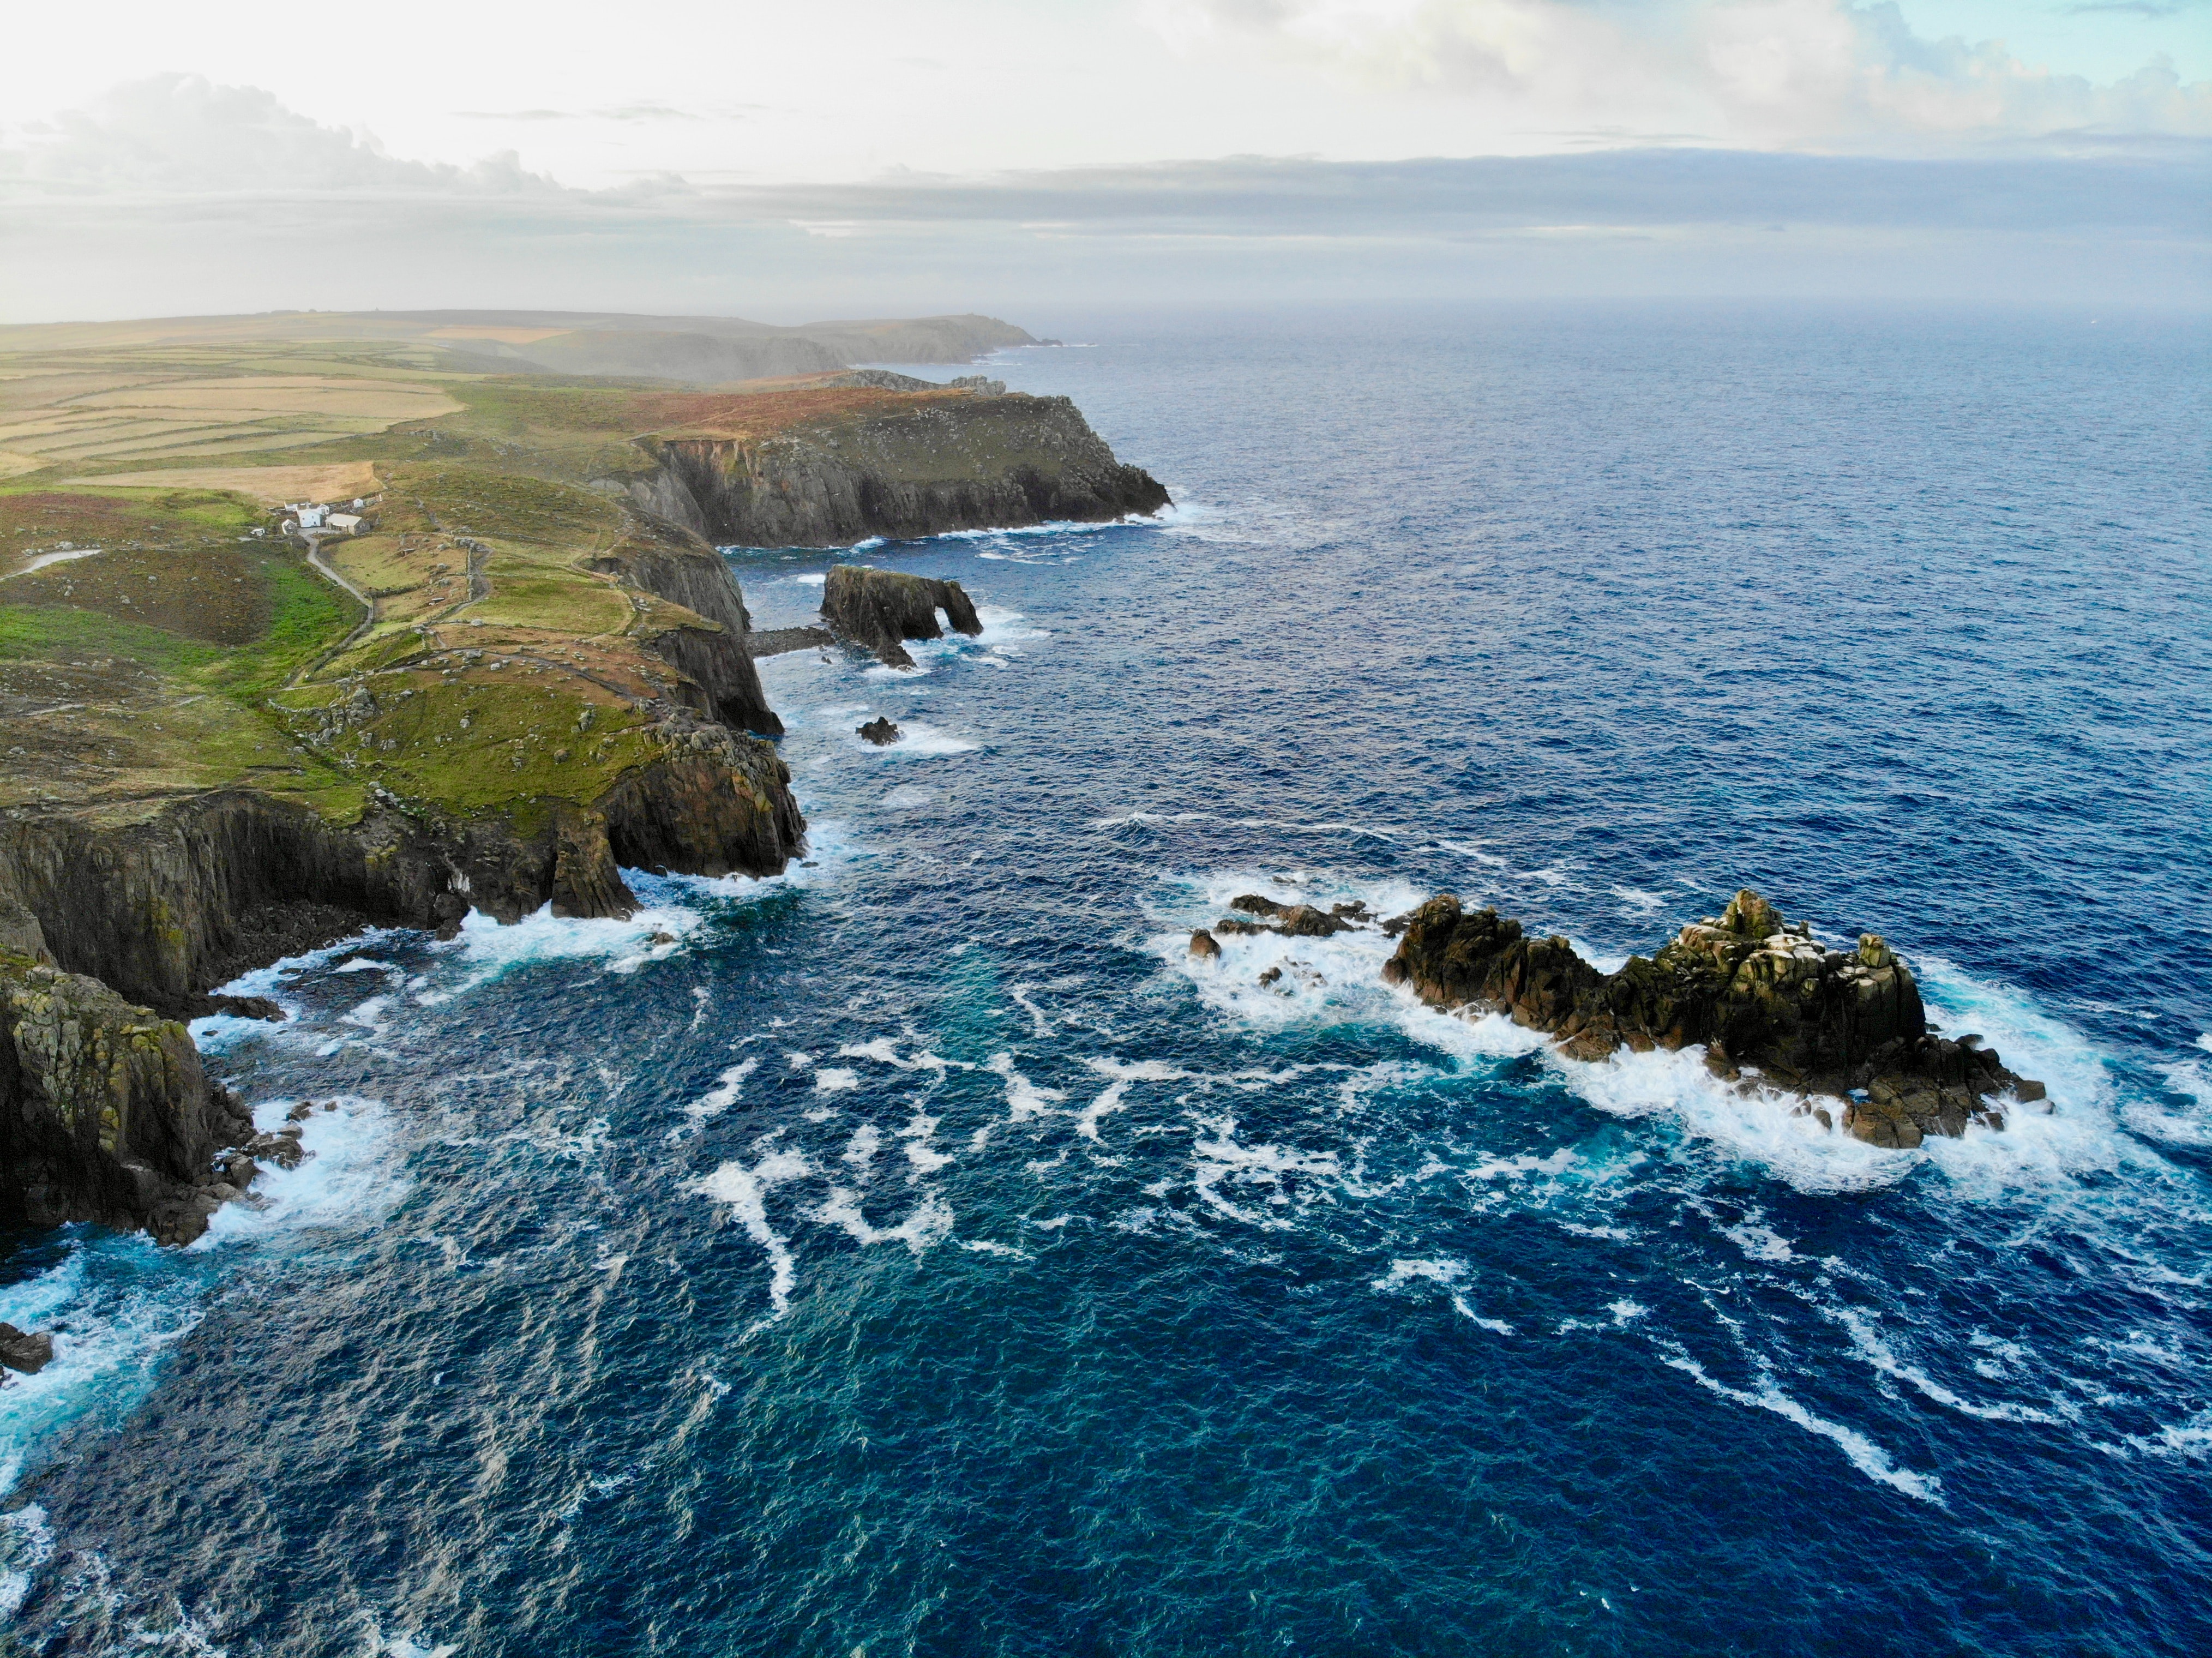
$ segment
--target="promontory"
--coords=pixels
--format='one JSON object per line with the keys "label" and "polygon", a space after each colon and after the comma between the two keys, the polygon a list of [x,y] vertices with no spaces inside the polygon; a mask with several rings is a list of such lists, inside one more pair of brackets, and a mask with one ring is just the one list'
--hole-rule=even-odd
{"label": "promontory", "polygon": [[211,993],[242,971],[380,924],[451,929],[467,914],[623,916],[635,908],[623,869],[768,875],[801,852],[805,829],[757,669],[744,594],[717,545],[800,546],[1157,511],[1169,498],[1146,472],[1119,462],[1067,399],[1024,396],[973,374],[948,384],[845,366],[856,361],[960,361],[1029,337],[987,317],[770,328],[724,319],[459,312],[266,316],[0,329],[0,1226],[91,1219],[189,1240],[267,1156],[242,1108],[206,1074],[183,1022],[222,1006]]}

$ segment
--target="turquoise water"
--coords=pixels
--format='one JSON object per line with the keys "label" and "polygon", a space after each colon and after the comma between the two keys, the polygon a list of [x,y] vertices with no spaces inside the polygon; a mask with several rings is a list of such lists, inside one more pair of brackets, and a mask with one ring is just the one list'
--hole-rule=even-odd
{"label": "turquoise water", "polygon": [[[52,1369],[0,1392],[9,1481],[0,1598],[26,1650],[266,1653],[2185,1653],[2209,1644],[2212,993],[2203,331],[2144,319],[1498,310],[1246,319],[1102,317],[989,366],[1018,388],[1066,392],[1180,503],[1163,522],[872,545],[846,556],[961,580],[985,609],[985,635],[919,651],[914,676],[810,653],[763,665],[813,838],[809,862],[772,883],[639,880],[648,916],[369,937],[254,978],[300,1016],[275,1031],[218,1023],[204,1040],[267,1117],[313,1097],[312,1161],[182,1254],[78,1228],[18,1243],[0,1317],[66,1324]],[[1231,940],[1218,967],[1190,963],[1185,937],[1242,890],[1395,910],[1443,888],[1568,934],[1600,961],[1650,946],[1748,883],[1831,938],[1881,930],[1921,969],[1936,1017],[2051,1084],[2053,1112],[1912,1153],[1880,1152],[1711,1083],[1692,1054],[1572,1066],[1508,1024],[1445,1019],[1381,987],[1382,938]],[[830,556],[732,550],[759,624],[804,620]],[[909,733],[885,751],[852,735],[878,713]]]}

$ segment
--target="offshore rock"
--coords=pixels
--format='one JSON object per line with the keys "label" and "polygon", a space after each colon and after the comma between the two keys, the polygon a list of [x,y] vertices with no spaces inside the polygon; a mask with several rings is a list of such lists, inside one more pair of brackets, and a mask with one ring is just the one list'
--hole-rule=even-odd
{"label": "offshore rock", "polygon": [[879,717],[856,728],[856,734],[875,746],[886,746],[896,743],[901,739],[902,733],[900,727],[886,717]]}
{"label": "offshore rock", "polygon": [[726,435],[676,434],[644,441],[659,470],[626,486],[635,505],[717,542],[752,546],[844,547],[871,535],[904,539],[955,530],[1023,526],[1054,520],[1099,521],[1158,511],[1171,503],[1167,491],[1144,470],[1119,462],[1069,398],[977,393],[975,388],[847,420]]}
{"label": "offshore rock", "polygon": [[884,664],[898,668],[915,665],[902,641],[937,639],[944,635],[937,616],[940,609],[954,629],[969,637],[981,634],[982,625],[971,602],[958,583],[857,565],[836,565],[827,574],[821,612],[838,638],[873,651]]}
{"label": "offshore rock", "polygon": [[188,1242],[200,1234],[228,1188],[219,1189],[214,1160],[220,1150],[252,1134],[252,1121],[228,1092],[208,1079],[184,1024],[127,1002],[98,981],[44,963],[25,951],[0,950],[0,1226],[42,1227],[86,1218],[125,1230],[145,1228],[163,1242]]}
{"label": "offshore rock", "polygon": [[1201,928],[1192,932],[1188,951],[1192,957],[1203,960],[1218,960],[1222,953],[1218,943],[1208,931]]}
{"label": "offshore rock", "polygon": [[1333,912],[1324,912],[1311,905],[1287,905],[1260,895],[1246,894],[1231,900],[1231,908],[1248,914],[1273,919],[1279,926],[1255,929],[1294,937],[1324,938],[1348,930],[1354,925],[1353,914],[1364,918],[1364,905],[1340,905]]}
{"label": "offshore rock", "polygon": [[36,1374],[52,1360],[53,1351],[52,1337],[42,1333],[27,1333],[6,1321],[0,1321],[0,1366],[24,1374]]}
{"label": "offshore rock", "polygon": [[1705,1044],[1711,1068],[1731,1082],[1749,1074],[1792,1091],[1848,1097],[1843,1125],[1858,1138],[1882,1146],[1915,1147],[1929,1134],[1961,1135],[1969,1121],[2004,1126],[1992,1097],[2006,1091],[2025,1102],[2043,1097],[2042,1085],[2014,1075],[1975,1037],[1953,1042],[1929,1034],[1914,975],[1877,935],[1863,935],[1855,952],[1825,950],[1756,893],[1745,890],[1719,915],[1687,926],[1651,957],[1633,957],[1616,974],[1600,974],[1559,936],[1534,939],[1491,908],[1467,914],[1452,895],[1440,895],[1412,914],[1383,976],[1440,1008],[1477,1006],[1502,1011],[1523,1026],[1556,1034],[1567,1056],[1594,1062],[1625,1046],[1638,1051]]}

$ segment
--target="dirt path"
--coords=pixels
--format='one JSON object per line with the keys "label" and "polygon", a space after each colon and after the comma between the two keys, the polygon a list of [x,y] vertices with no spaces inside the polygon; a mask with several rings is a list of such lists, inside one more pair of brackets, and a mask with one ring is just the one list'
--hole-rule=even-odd
{"label": "dirt path", "polygon": [[345,592],[361,604],[364,610],[363,619],[341,641],[294,672],[288,683],[295,686],[309,677],[332,658],[354,646],[369,632],[376,622],[376,610],[374,599],[342,574],[324,558],[321,550],[322,534],[315,531],[301,532],[307,544],[307,562],[314,571]]}

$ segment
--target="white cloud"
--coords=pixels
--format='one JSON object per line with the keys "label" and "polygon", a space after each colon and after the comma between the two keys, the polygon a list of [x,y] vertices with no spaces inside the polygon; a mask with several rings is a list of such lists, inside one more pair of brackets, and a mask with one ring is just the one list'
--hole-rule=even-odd
{"label": "white cloud", "polygon": [[322,125],[287,107],[273,94],[258,88],[217,85],[198,76],[164,75],[114,88],[88,106],[19,131],[15,144],[0,149],[0,189],[13,196],[280,194],[296,192],[392,192],[510,196],[558,192],[552,180],[525,171],[513,152],[501,152],[466,167],[396,159],[368,133]]}
{"label": "white cloud", "polygon": [[1361,87],[1385,86],[1465,105],[1472,125],[1578,130],[1592,137],[1674,134],[1740,145],[1913,149],[1936,141],[2034,137],[2064,132],[2212,136],[2212,82],[2187,83],[2159,60],[2105,83],[2032,65],[1998,41],[1917,34],[1897,4],[1834,0],[1663,0],[1646,7],[1554,0],[1152,0],[1146,13],[1163,36],[1184,54],[1216,54],[1234,40],[1289,60],[1324,66]]}

